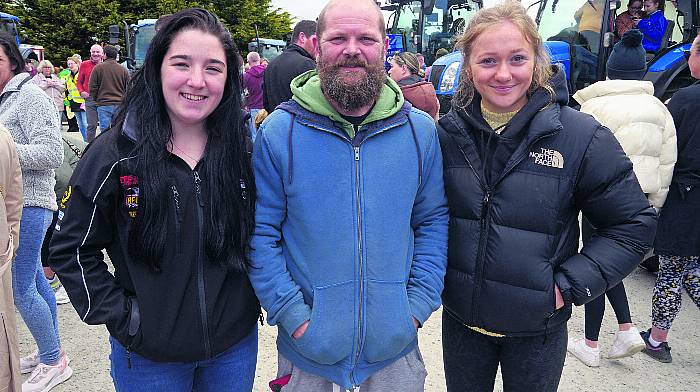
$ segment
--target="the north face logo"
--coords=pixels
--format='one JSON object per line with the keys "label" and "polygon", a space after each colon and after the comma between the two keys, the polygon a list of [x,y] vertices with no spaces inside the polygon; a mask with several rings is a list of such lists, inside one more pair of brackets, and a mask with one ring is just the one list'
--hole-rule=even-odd
{"label": "the north face logo", "polygon": [[530,157],[534,158],[534,163],[545,166],[562,169],[564,165],[564,158],[560,152],[552,149],[541,148],[539,152],[530,151]]}

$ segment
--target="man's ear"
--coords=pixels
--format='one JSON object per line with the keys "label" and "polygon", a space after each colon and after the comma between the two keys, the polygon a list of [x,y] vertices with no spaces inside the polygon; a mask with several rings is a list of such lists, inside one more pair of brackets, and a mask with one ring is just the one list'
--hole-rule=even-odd
{"label": "man's ear", "polygon": [[310,39],[314,49],[314,53],[311,54],[315,57],[316,57],[319,55],[320,51],[320,42],[318,36],[315,34],[310,37]]}
{"label": "man's ear", "polygon": [[389,37],[387,36],[384,41],[385,52],[387,52],[389,47]]}

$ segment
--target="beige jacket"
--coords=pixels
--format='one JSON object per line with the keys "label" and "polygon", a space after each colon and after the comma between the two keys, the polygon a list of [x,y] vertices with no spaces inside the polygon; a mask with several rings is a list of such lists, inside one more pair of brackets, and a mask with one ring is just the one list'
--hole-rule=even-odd
{"label": "beige jacket", "polygon": [[573,97],[581,106],[581,111],[592,115],[602,124],[611,130],[632,162],[634,171],[642,189],[646,193],[652,206],[659,209],[663,206],[667,196],[677,158],[676,131],[673,118],[663,103],[655,97],[653,84],[647,81],[625,80],[604,80],[596,83],[577,92]]}
{"label": "beige jacket", "polygon": [[19,242],[19,228],[23,202],[22,178],[20,165],[13,138],[4,127],[0,124],[0,392],[21,392],[21,382],[19,364],[19,351],[17,337],[15,311],[13,302],[11,265]]}

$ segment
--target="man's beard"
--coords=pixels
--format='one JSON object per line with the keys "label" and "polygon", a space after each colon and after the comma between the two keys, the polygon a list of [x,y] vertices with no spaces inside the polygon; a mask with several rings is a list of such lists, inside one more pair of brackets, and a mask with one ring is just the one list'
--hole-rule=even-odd
{"label": "man's beard", "polygon": [[[366,106],[374,104],[379,97],[387,77],[383,62],[381,60],[374,64],[370,64],[356,57],[348,58],[338,63],[332,64],[325,64],[322,53],[320,54],[317,68],[320,79],[322,91],[326,97],[333,101],[341,108],[346,111],[353,111]],[[362,67],[365,72],[360,70],[352,72],[360,72],[364,74],[358,79],[352,82],[345,82],[343,72],[340,66],[351,66]],[[384,59],[383,50],[382,49],[379,59]]]}

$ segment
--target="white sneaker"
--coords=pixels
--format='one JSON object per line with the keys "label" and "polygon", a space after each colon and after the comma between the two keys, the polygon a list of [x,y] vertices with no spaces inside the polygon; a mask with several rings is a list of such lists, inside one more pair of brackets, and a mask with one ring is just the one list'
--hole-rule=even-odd
{"label": "white sneaker", "polygon": [[20,358],[20,370],[21,374],[25,374],[30,373],[38,366],[39,362],[39,358],[38,349],[37,349],[27,356]]}
{"label": "white sneaker", "polygon": [[615,339],[613,344],[608,354],[608,358],[613,359],[631,356],[641,351],[646,347],[645,343],[636,327],[631,327],[629,330],[616,332]]}
{"label": "white sneaker", "polygon": [[73,372],[68,364],[66,355],[62,355],[57,365],[48,365],[43,363],[39,363],[27,380],[22,385],[22,392],[47,392],[57,385],[71,377]]}
{"label": "white sneaker", "polygon": [[582,339],[574,339],[576,340],[569,339],[567,347],[567,351],[570,353],[586,365],[590,367],[599,367],[600,363],[600,348],[592,348],[586,345],[585,339],[581,338]]}
{"label": "white sneaker", "polygon": [[70,300],[63,286],[59,286],[57,290],[54,291],[56,302],[59,305],[66,304],[70,303]]}
{"label": "white sneaker", "polygon": [[[27,356],[20,358],[20,370],[21,374],[25,374],[30,373],[39,365],[40,361],[39,356],[38,349],[37,349]],[[65,358],[67,363],[69,364],[71,360],[66,354],[63,350],[60,355]]]}

